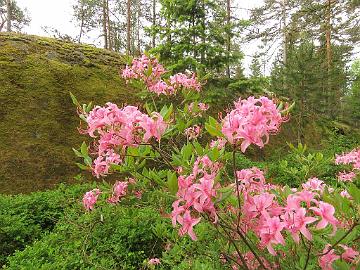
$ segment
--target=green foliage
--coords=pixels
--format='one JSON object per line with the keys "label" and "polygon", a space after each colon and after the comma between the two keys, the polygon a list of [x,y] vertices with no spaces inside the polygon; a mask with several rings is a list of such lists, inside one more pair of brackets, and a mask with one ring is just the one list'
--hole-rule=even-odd
{"label": "green foliage", "polygon": [[152,51],[160,54],[161,61],[169,65],[171,70],[178,71],[183,71],[187,69],[197,70],[199,72],[210,71],[218,73],[222,72],[228,66],[232,64],[238,64],[243,55],[237,50],[233,50],[229,51],[227,47],[231,38],[238,35],[236,31],[243,22],[240,20],[233,20],[229,25],[226,21],[226,6],[224,2],[222,5],[213,0],[196,1],[172,0],[161,0],[161,10],[160,14],[163,19],[163,24],[154,26],[149,29],[150,34],[159,36],[161,42]]}
{"label": "green foliage", "polygon": [[[101,209],[97,209],[91,213],[80,213],[84,211],[81,209],[68,213],[66,219],[59,223],[53,232],[43,237],[41,241],[38,241],[21,252],[17,252],[14,256],[9,258],[9,262],[8,269],[131,269],[138,270],[146,258],[156,257],[160,257],[163,244],[162,238],[157,238],[153,231],[155,227],[162,224],[163,222],[159,215],[158,211],[150,208],[125,207],[108,205],[104,205]],[[71,222],[66,221],[71,218]]]}
{"label": "green foliage", "polygon": [[111,101],[118,104],[138,102],[136,98],[134,89],[128,87],[118,75],[118,70],[123,62],[118,54],[98,49],[88,45],[81,45],[63,42],[48,38],[0,33],[0,100],[2,104],[9,104],[0,108],[0,147],[2,151],[0,158],[1,165],[0,174],[0,193],[16,193],[33,191],[48,188],[61,181],[70,182],[74,175],[78,174],[79,170],[75,164],[76,159],[71,149],[83,141],[78,131],[79,122],[69,95],[69,90],[76,96],[81,96],[83,101],[88,102],[95,100],[99,104]]}
{"label": "green foliage", "polygon": [[[216,234],[208,225],[204,224],[196,228],[200,240],[194,245],[190,239],[186,238],[179,239],[177,232],[172,229],[169,218],[164,219],[159,215],[158,206],[169,203],[163,193],[155,191],[145,194],[145,198],[140,203],[128,202],[122,202],[123,205],[114,206],[105,203],[90,213],[85,213],[78,203],[74,203],[74,207],[68,208],[64,216],[52,232],[46,234],[23,251],[16,252],[14,256],[9,257],[9,262],[6,269],[140,269],[149,258],[158,257],[162,262],[161,269],[220,269],[218,259],[208,261],[209,256],[216,257],[222,247],[218,241],[209,241],[208,234]],[[165,251],[165,246],[169,248]]]}
{"label": "green foliage", "polygon": [[59,220],[63,217],[66,209],[79,201],[79,197],[90,185],[76,185],[69,188],[63,185],[57,189],[52,191],[42,192],[38,192],[27,195],[8,196],[4,195],[0,195],[0,266],[5,262],[7,256],[11,254],[17,250],[21,250],[34,241],[40,239],[44,233],[51,231]]}

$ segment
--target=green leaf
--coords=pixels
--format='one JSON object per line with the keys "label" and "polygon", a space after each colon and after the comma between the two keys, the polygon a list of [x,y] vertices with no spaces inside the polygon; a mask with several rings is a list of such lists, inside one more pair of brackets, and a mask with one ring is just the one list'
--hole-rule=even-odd
{"label": "green leaf", "polygon": [[85,170],[90,170],[90,168],[89,167],[84,165],[80,163],[76,163],[76,164],[80,169]]}
{"label": "green leaf", "polygon": [[360,189],[356,187],[353,183],[350,183],[348,186],[348,191],[349,193],[357,204],[359,204],[360,202]]}
{"label": "green leaf", "polygon": [[186,145],[184,145],[181,151],[182,156],[183,160],[188,160],[192,154],[193,152],[193,148],[191,144],[189,143]]}
{"label": "green leaf", "polygon": [[73,104],[79,107],[80,107],[80,105],[75,96],[70,92],[69,93],[72,100]]}
{"label": "green leaf", "polygon": [[83,157],[83,155],[77,150],[73,148],[71,149],[74,151],[75,155],[79,157]]}
{"label": "green leaf", "polygon": [[167,176],[167,182],[170,193],[175,195],[177,193],[178,189],[178,182],[177,177],[175,172],[168,171]]}
{"label": "green leaf", "polygon": [[88,156],[88,148],[85,142],[83,142],[80,149],[81,150],[81,154],[85,157]]}
{"label": "green leaf", "polygon": [[346,262],[338,260],[333,263],[334,270],[350,270],[350,267]]}
{"label": "green leaf", "polygon": [[163,116],[164,120],[169,120],[170,117],[173,112],[173,105],[171,104],[167,111],[165,115]]}
{"label": "green leaf", "polygon": [[205,128],[208,132],[210,135],[218,137],[222,137],[223,135],[220,130],[216,129],[217,128],[213,126],[208,123],[205,123]]}

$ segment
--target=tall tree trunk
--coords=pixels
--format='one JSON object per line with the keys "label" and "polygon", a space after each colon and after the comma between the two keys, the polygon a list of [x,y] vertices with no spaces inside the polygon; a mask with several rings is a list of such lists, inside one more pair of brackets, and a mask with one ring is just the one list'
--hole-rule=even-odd
{"label": "tall tree trunk", "polygon": [[[156,0],[153,0],[152,6],[153,10],[152,19],[152,26],[155,27],[156,23]],[[152,47],[154,48],[156,45],[156,37],[154,33],[152,36]]]}
{"label": "tall tree trunk", "polygon": [[[334,89],[332,82],[331,74],[332,68],[332,60],[331,37],[331,20],[332,4],[332,0],[327,0],[326,7],[326,24],[325,22],[326,28],[325,34],[326,44],[326,55],[327,77],[327,81],[326,94],[327,100],[326,113],[330,114],[332,118],[336,117],[338,111],[338,106],[334,106],[336,103],[340,101],[340,89]],[[332,92],[335,91],[335,93]]]}
{"label": "tall tree trunk", "polygon": [[107,27],[107,31],[108,45],[108,49],[111,50],[112,50],[112,40],[110,20],[110,15],[109,4],[109,0],[106,0],[106,13]]}
{"label": "tall tree trunk", "polygon": [[82,36],[83,32],[84,22],[84,0],[82,0],[81,3],[81,16],[80,31],[78,39],[78,43],[82,42],[81,41]]}
{"label": "tall tree trunk", "polygon": [[285,66],[287,62],[287,41],[288,43],[287,36],[287,22],[286,17],[287,15],[286,10],[288,2],[288,0],[282,0],[282,23],[283,41],[283,62]]}
{"label": "tall tree trunk", "polygon": [[328,71],[330,71],[331,67],[332,58],[331,45],[331,18],[332,0],[327,0],[326,22],[326,47],[327,65]]}
{"label": "tall tree trunk", "polygon": [[11,23],[12,19],[11,8],[11,0],[6,0],[7,14],[7,32],[11,32]]}
{"label": "tall tree trunk", "polygon": [[[230,31],[231,27],[230,28],[231,18],[231,0],[227,0],[227,25],[228,29],[227,44],[227,50],[228,58],[230,57],[231,47],[231,35]],[[229,79],[231,77],[230,70],[229,62],[227,64],[226,74]],[[229,60],[229,59],[227,60],[228,62]]]}
{"label": "tall tree trunk", "polygon": [[102,21],[103,27],[104,45],[104,48],[107,49],[108,49],[108,36],[107,19],[106,4],[107,0],[103,0],[102,6],[103,10],[103,17]]}
{"label": "tall tree trunk", "polygon": [[140,23],[141,13],[141,5],[140,0],[137,0],[137,27],[136,31],[137,35],[137,52],[140,56],[141,50],[141,44],[140,31],[140,27],[141,21]]}
{"label": "tall tree trunk", "polygon": [[130,50],[131,44],[131,0],[127,0],[127,46],[126,51],[127,55],[130,55],[131,53],[131,48]]}

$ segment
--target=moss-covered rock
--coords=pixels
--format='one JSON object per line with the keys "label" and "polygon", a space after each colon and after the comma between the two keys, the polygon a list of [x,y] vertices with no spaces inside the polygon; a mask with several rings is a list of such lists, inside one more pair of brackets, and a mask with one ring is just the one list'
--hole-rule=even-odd
{"label": "moss-covered rock", "polygon": [[125,103],[137,103],[133,88],[128,87],[117,73],[123,64],[123,60],[119,54],[87,45],[68,43],[53,39],[26,35],[0,33],[0,167],[0,193],[11,193],[28,192],[50,187],[59,182],[69,182],[79,171],[75,164],[76,159],[71,149],[78,146],[84,138],[79,135],[77,128],[79,123],[75,108],[71,102],[69,90],[81,101],[86,102],[94,101],[97,105],[110,101],[120,104]]}

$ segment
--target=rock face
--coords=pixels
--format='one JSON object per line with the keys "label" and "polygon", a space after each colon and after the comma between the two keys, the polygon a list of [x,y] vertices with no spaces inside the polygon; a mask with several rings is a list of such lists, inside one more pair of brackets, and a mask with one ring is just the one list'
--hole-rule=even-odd
{"label": "rock face", "polygon": [[96,48],[89,45],[80,45],[43,37],[0,33],[0,165],[0,193],[13,193],[28,192],[50,187],[57,183],[73,181],[73,177],[80,172],[75,164],[77,160],[70,148],[78,146],[84,138],[77,130],[79,123],[75,107],[72,103],[69,94],[69,90],[77,97],[80,102],[87,103],[92,101],[96,104],[102,104],[109,101],[119,104],[126,103],[137,104],[137,99],[133,91],[118,75],[120,68],[125,64],[121,56],[116,53]]}

